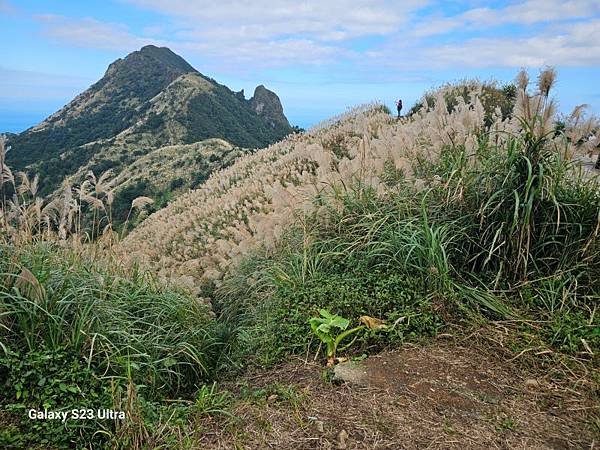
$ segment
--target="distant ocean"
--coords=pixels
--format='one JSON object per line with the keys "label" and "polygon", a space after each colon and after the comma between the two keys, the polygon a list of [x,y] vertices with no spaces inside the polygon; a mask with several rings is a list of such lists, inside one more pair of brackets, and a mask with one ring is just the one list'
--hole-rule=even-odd
{"label": "distant ocean", "polygon": [[10,132],[13,133],[19,133],[37,124],[46,118],[46,117],[54,111],[46,112],[40,112],[36,113],[32,112],[22,112],[8,111],[0,109],[0,133]]}

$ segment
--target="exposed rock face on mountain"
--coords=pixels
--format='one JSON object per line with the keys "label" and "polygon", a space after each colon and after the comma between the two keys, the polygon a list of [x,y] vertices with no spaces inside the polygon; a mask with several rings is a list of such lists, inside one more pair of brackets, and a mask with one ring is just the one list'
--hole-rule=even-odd
{"label": "exposed rock face on mountain", "polygon": [[250,104],[252,108],[256,113],[266,119],[273,128],[281,127],[289,127],[290,125],[284,114],[282,105],[277,95],[260,84],[255,90],[254,95],[250,101]]}
{"label": "exposed rock face on mountain", "polygon": [[211,138],[224,139],[237,147],[260,148],[279,140],[291,132],[291,128],[283,113],[280,101],[275,94],[260,85],[252,100],[246,100],[242,92],[237,93],[198,72],[182,58],[167,48],[147,46],[111,64],[103,78],[64,107],[39,124],[20,134],[8,137],[11,148],[6,160],[14,169],[40,173],[41,194],[47,194],[55,190],[65,178],[76,183],[89,169],[97,173],[110,169],[118,173],[144,155],[163,146],[189,144]]}

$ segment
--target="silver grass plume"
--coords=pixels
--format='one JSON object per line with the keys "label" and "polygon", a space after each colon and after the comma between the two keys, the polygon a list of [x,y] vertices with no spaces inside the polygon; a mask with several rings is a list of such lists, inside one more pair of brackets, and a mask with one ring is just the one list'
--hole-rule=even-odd
{"label": "silver grass plume", "polygon": [[141,196],[134,199],[131,204],[131,208],[134,209],[142,209],[146,206],[154,203],[154,200],[151,198],[143,196]]}
{"label": "silver grass plume", "polygon": [[519,89],[522,90],[526,91],[527,88],[529,83],[529,77],[525,68],[522,68],[517,75],[516,79],[516,83]]}
{"label": "silver grass plume", "polygon": [[541,95],[545,97],[548,97],[550,91],[554,85],[556,81],[556,75],[557,77],[556,70],[552,67],[547,67],[542,71],[540,72],[537,83],[538,89]]}

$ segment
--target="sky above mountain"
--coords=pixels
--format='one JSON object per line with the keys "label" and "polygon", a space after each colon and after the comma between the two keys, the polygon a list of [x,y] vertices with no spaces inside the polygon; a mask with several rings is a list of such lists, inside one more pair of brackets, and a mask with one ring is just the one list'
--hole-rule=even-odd
{"label": "sky above mountain", "polygon": [[475,77],[510,82],[520,67],[527,67],[534,78],[542,66],[554,65],[560,74],[557,88],[560,110],[566,112],[581,103],[588,103],[596,114],[600,109],[600,0],[453,1],[381,0],[88,0],[84,1],[0,0],[0,131],[21,131],[43,119],[100,78],[110,62],[147,44],[167,46],[187,60],[193,67],[235,90],[244,89],[248,96],[259,83],[278,93],[291,123],[307,127],[357,104],[378,100],[391,105],[400,96],[408,107],[426,90],[447,81]]}

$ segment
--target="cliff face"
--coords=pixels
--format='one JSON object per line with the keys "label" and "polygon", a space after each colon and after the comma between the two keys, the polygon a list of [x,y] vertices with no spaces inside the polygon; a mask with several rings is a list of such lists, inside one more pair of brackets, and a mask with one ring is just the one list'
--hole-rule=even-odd
{"label": "cliff face", "polygon": [[290,124],[284,114],[282,105],[278,96],[273,92],[269,90],[262,85],[259,85],[255,90],[253,97],[250,100],[250,106],[258,115],[263,117],[273,128],[282,127],[290,127]]}

